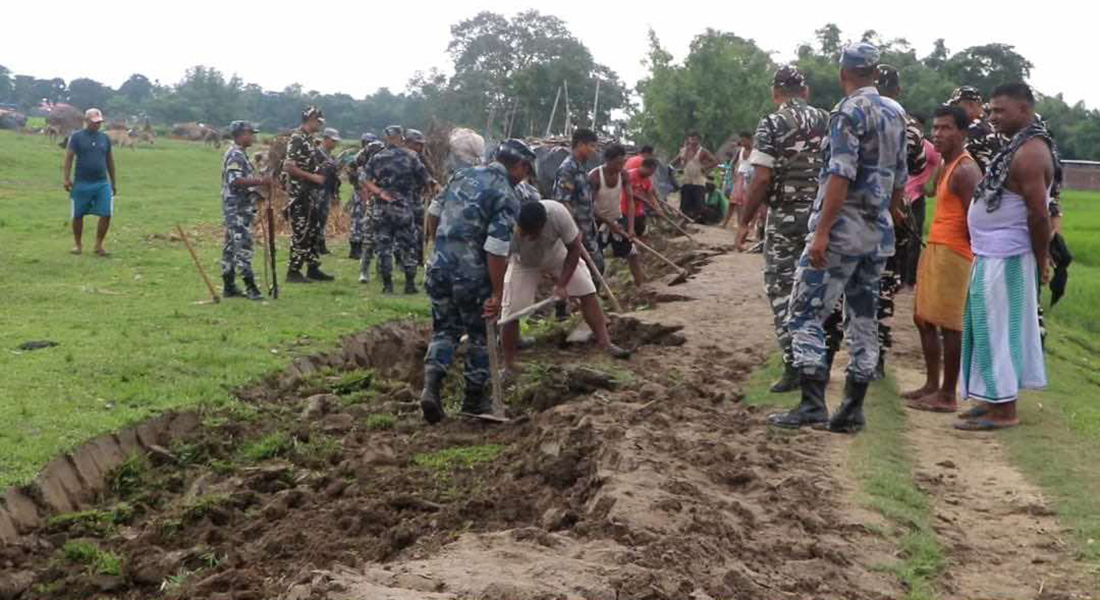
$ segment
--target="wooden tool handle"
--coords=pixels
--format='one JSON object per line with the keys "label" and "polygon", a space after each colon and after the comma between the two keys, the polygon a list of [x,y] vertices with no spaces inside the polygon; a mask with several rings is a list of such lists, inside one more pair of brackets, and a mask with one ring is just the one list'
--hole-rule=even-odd
{"label": "wooden tool handle", "polygon": [[214,303],[220,302],[220,298],[216,292],[199,259],[187,236],[184,232],[181,226],[177,224],[177,230],[190,254],[198,270],[210,293]]}

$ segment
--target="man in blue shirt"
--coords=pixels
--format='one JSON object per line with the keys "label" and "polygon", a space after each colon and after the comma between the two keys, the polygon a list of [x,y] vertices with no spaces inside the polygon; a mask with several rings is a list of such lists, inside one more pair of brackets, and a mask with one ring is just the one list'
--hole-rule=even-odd
{"label": "man in blue shirt", "polygon": [[[99,109],[91,108],[85,112],[85,128],[70,135],[64,166],[64,188],[71,194],[72,214],[72,227],[75,243],[72,253],[78,255],[82,253],[83,217],[88,213],[99,217],[96,236],[95,251],[98,256],[109,256],[103,246],[113,212],[113,198],[117,191],[114,161],[108,136],[99,130],[104,119]],[[74,156],[76,160],[76,173],[75,184],[71,177]]]}
{"label": "man in blue shirt", "polygon": [[[895,253],[894,217],[900,209],[908,176],[905,111],[896,101],[880,95],[875,86],[880,51],[870,44],[862,43],[846,47],[841,56],[841,81],[847,95],[832,112],[823,149],[824,164],[820,174],[818,192],[809,222],[810,238],[800,258],[791,299],[788,327],[793,336],[794,365],[801,373],[802,402],[795,410],[768,418],[772,425],[789,428],[823,424],[832,432],[857,432],[865,426],[862,406],[869,382],[874,378],[879,352],[877,308],[882,272],[887,258]],[[830,420],[824,398],[828,369],[823,324],[843,294],[845,299],[846,331],[850,352],[844,403]]]}

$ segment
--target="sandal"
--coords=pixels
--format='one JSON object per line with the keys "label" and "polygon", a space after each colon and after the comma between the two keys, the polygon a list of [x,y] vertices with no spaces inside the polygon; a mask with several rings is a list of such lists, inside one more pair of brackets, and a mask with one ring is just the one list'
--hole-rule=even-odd
{"label": "sandal", "polygon": [[987,419],[978,419],[965,421],[955,424],[954,428],[961,431],[974,432],[983,432],[1014,428],[1019,425],[1019,421],[1008,423],[1000,422]]}

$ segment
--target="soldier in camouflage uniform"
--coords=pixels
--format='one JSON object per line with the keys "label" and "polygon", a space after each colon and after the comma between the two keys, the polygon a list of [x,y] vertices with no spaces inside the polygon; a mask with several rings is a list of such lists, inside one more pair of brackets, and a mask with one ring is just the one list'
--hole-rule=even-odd
{"label": "soldier in camouflage uniform", "polygon": [[[413,205],[414,219],[417,240],[416,249],[416,261],[418,265],[424,265],[425,225],[425,204],[424,199],[429,197],[438,190],[439,186],[429,172],[429,183],[423,188],[419,190]],[[426,140],[422,132],[415,129],[409,129],[405,135],[405,147],[416,154],[421,163],[426,165],[424,158],[424,151]]]}
{"label": "soldier in camouflage uniform", "polygon": [[[247,296],[250,300],[262,300],[263,296],[256,285],[252,268],[253,247],[252,242],[252,222],[256,211],[254,187],[265,184],[266,180],[255,175],[255,170],[247,155],[247,150],[252,144],[256,130],[251,123],[244,121],[235,121],[229,126],[233,142],[223,157],[222,190],[222,203],[226,231],[222,257],[223,295],[227,298]],[[235,286],[235,274],[239,272],[245,284],[245,293]]]}
{"label": "soldier in camouflage uniform", "polygon": [[372,158],[363,172],[362,178],[365,186],[378,203],[375,215],[375,248],[379,255],[379,271],[383,281],[383,293],[393,294],[392,272],[394,258],[398,257],[405,273],[405,294],[417,294],[415,282],[417,272],[416,249],[416,229],[413,203],[418,202],[418,191],[428,185],[431,179],[425,167],[416,154],[402,146],[404,131],[400,126],[386,127],[387,147]]}
{"label": "soldier in camouflage uniform", "polygon": [[364,174],[370,159],[386,148],[382,141],[373,141],[368,144],[367,148],[356,157],[357,162],[362,159],[362,164],[356,170],[358,177],[357,187],[360,203],[363,207],[360,229],[361,252],[359,283],[370,283],[370,266],[375,253],[375,228],[377,200],[365,186]]}
{"label": "soldier in camouflage uniform", "polygon": [[350,249],[348,258],[357,260],[361,258],[366,226],[366,203],[360,198],[359,187],[360,189],[359,172],[367,163],[372,155],[367,151],[371,144],[377,141],[377,136],[370,133],[364,133],[360,138],[361,148],[348,168],[348,181],[353,190],[353,195],[346,209],[349,213],[351,228],[349,235],[349,241]]}
{"label": "soldier in camouflage uniform", "polygon": [[[803,76],[794,65],[781,67],[773,77],[773,99],[779,109],[761,120],[754,136],[753,151],[748,159],[756,170],[741,217],[737,245],[742,249],[750,231],[750,224],[762,204],[769,204],[765,237],[765,289],[774,314],[774,325],[785,368],[783,377],[771,387],[771,392],[780,393],[797,389],[799,376],[795,368],[790,333],[787,326],[789,301],[798,259],[805,246],[811,209],[818,190],[817,175],[821,168],[820,147],[827,130],[828,114],[806,103],[809,93]],[[840,311],[826,324],[831,357],[839,349],[842,339]]]}
{"label": "soldier in camouflage uniform", "polygon": [[321,170],[326,179],[322,188],[318,190],[315,198],[317,202],[316,213],[319,224],[319,233],[316,241],[318,255],[325,255],[330,253],[327,247],[327,225],[332,201],[338,197],[340,180],[338,175],[339,169],[336,158],[333,153],[341,140],[338,129],[333,128],[324,128],[321,143],[316,146],[319,153],[318,160],[322,163]]}
{"label": "soldier in camouflage uniform", "polygon": [[433,256],[426,270],[426,288],[432,304],[433,333],[425,359],[425,381],[421,404],[425,419],[430,423],[438,423],[444,416],[441,395],[443,380],[454,358],[462,335],[467,335],[465,375],[465,396],[461,412],[472,414],[486,414],[492,411],[491,399],[486,397],[486,385],[490,378],[485,319],[498,319],[503,296],[504,280],[512,238],[521,204],[513,187],[534,171],[535,155],[521,140],[508,140],[502,144],[490,166],[463,169],[454,175],[443,194],[430,208],[431,218],[439,220]]}
{"label": "soldier in camouflage uniform", "polygon": [[[919,246],[921,242],[920,233],[913,230],[916,221],[905,207],[906,218],[904,222],[895,223],[896,231],[896,253],[887,260],[883,272],[880,290],[878,309],[879,335],[880,347],[878,364],[876,370],[876,380],[885,377],[885,363],[887,352],[892,346],[891,327],[895,311],[894,297],[902,285],[901,274],[902,261],[913,244]],[[927,165],[923,131],[919,122],[907,113],[905,119],[907,158],[907,171],[909,176],[914,177],[923,172]],[[895,67],[884,64],[878,67],[876,86],[882,96],[895,100],[900,96],[901,90],[899,73]]]}
{"label": "soldier in camouflage uniform", "polygon": [[[908,177],[904,109],[894,101],[879,94],[875,86],[880,51],[872,44],[860,43],[846,47],[841,54],[841,82],[847,95],[830,115],[828,136],[823,145],[824,166],[819,177],[819,189],[810,220],[811,240],[799,261],[791,304],[789,326],[792,333],[796,367],[801,371],[801,404],[793,411],[768,416],[773,426],[796,429],[806,425],[826,424],[831,432],[854,432],[861,430],[865,424],[862,408],[869,382],[873,379],[878,357],[877,302],[883,267],[895,248],[893,217],[901,206]],[[827,367],[823,324],[842,294],[845,298],[846,324],[850,353],[844,403],[830,420],[825,399]]]}
{"label": "soldier in camouflage uniform", "polygon": [[[320,271],[320,260],[317,253],[320,224],[316,208],[318,192],[326,181],[321,171],[322,165],[318,160],[317,143],[313,136],[324,127],[323,111],[311,105],[302,114],[302,125],[290,137],[281,175],[281,182],[289,197],[288,214],[292,230],[291,248],[286,283],[307,283],[311,281],[330,281],[334,278]],[[300,271],[303,264],[308,266],[307,275],[303,276]]]}
{"label": "soldier in camouflage uniform", "polygon": [[553,199],[565,204],[573,216],[584,238],[583,243],[596,266],[602,274],[605,269],[604,257],[597,242],[592,192],[589,185],[585,166],[597,152],[598,137],[590,129],[580,128],[575,131],[572,137],[572,152],[557,169],[553,191]]}
{"label": "soldier in camouflage uniform", "polygon": [[966,150],[974,159],[983,175],[993,158],[1008,141],[1006,137],[998,133],[987,120],[985,115],[982,94],[976,89],[968,85],[955,89],[947,104],[958,106],[963,109],[971,120],[971,124],[968,130],[968,138]]}

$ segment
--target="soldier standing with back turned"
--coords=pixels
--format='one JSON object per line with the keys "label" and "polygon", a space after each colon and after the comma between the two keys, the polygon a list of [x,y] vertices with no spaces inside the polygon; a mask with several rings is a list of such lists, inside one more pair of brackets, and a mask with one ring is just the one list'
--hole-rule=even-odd
{"label": "soldier standing with back turned", "polygon": [[[811,210],[818,191],[818,175],[822,164],[820,151],[823,139],[828,133],[828,112],[808,105],[809,89],[802,74],[794,65],[780,67],[773,79],[773,99],[778,109],[760,121],[753,139],[753,150],[748,160],[754,169],[745,206],[741,214],[737,243],[739,249],[743,248],[759,206],[766,203],[768,207],[765,235],[765,289],[774,314],[774,325],[784,364],[784,375],[771,388],[772,393],[784,393],[799,388],[799,375],[793,364],[792,338],[787,326],[789,302],[798,260],[805,248]],[[835,314],[826,323],[830,361],[840,345],[843,335],[840,329],[841,315]]]}
{"label": "soldier standing with back turned", "polygon": [[386,148],[371,159],[363,173],[364,185],[379,203],[376,210],[375,233],[375,244],[379,257],[379,270],[383,280],[383,293],[393,294],[392,272],[394,258],[398,257],[405,272],[405,294],[417,294],[415,282],[417,272],[416,235],[415,218],[412,203],[417,201],[417,191],[428,185],[430,178],[424,165],[415,154],[402,146],[404,131],[401,126],[388,126],[386,130]]}

